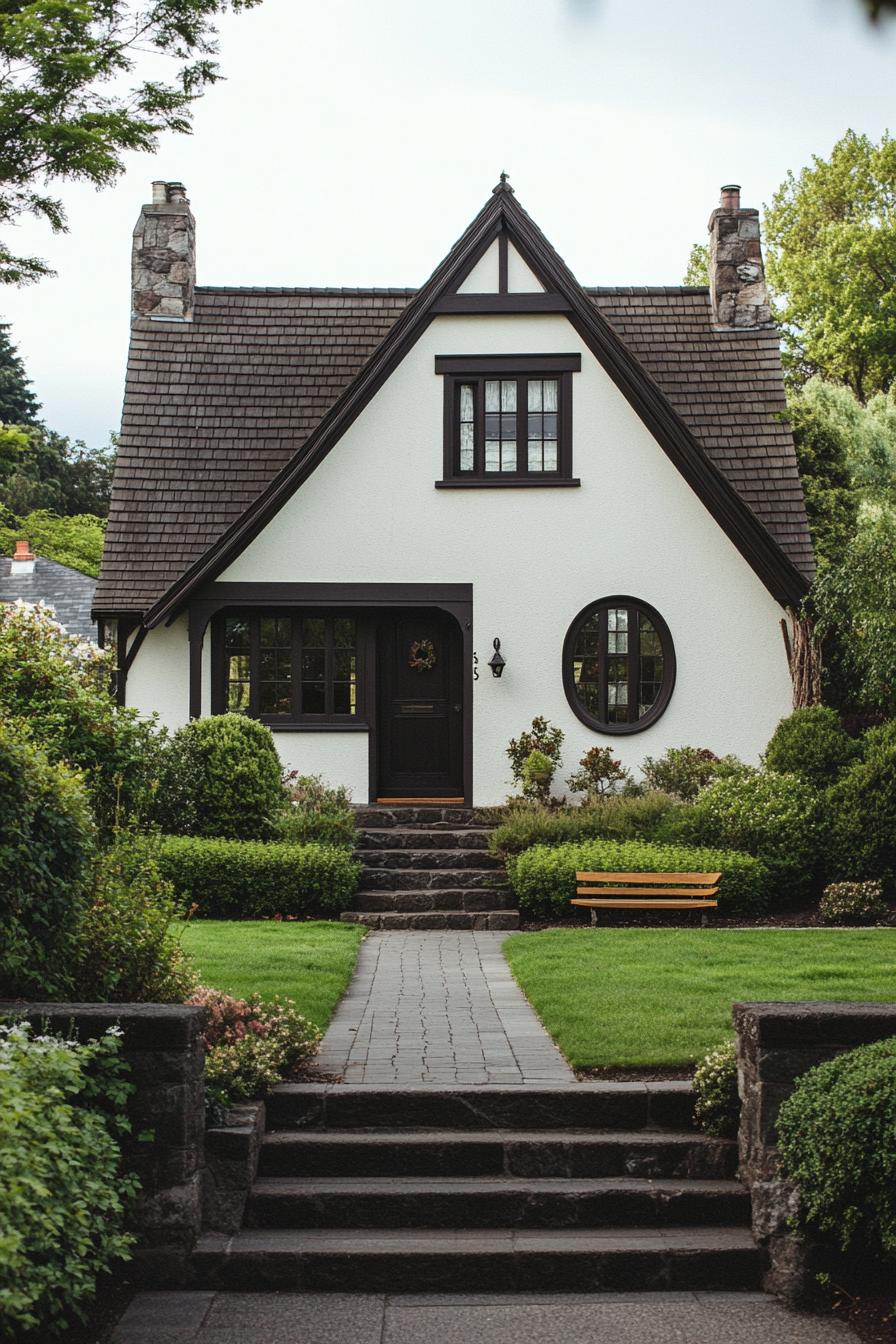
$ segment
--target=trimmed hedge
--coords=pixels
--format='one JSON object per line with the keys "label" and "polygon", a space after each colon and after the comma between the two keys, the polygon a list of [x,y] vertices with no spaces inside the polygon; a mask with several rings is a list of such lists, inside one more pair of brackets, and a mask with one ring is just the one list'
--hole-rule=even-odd
{"label": "trimmed hedge", "polygon": [[556,844],[590,838],[610,838],[620,840],[652,837],[659,824],[681,804],[665,793],[651,792],[643,795],[609,796],[574,807],[551,808],[533,804],[510,808],[488,838],[491,852],[505,856],[519,853],[536,844]]}
{"label": "trimmed hedge", "polygon": [[634,841],[591,840],[554,846],[537,845],[508,860],[507,867],[511,885],[522,911],[536,917],[551,914],[571,914],[573,909],[568,903],[576,895],[576,870],[651,872],[720,871],[719,909],[722,914],[755,914],[764,912],[768,903],[769,877],[765,866],[754,857],[738,852]]}
{"label": "trimmed hedge", "polygon": [[800,1187],[800,1219],[824,1234],[844,1251],[853,1248],[896,1259],[896,1037],[858,1047],[810,1070],[797,1080],[793,1094],[782,1104],[777,1121],[778,1140],[784,1174]]}
{"label": "trimmed hedge", "polygon": [[332,915],[344,910],[355,891],[361,867],[346,849],[330,845],[271,843],[168,835],[161,840],[157,856],[159,870],[181,896],[197,906],[195,913],[198,917],[243,918]]}
{"label": "trimmed hedge", "polygon": [[281,765],[270,727],[237,712],[196,719],[178,730],[164,754],[156,815],[161,828],[178,834],[246,840],[276,839],[278,819],[287,797],[281,781]]}

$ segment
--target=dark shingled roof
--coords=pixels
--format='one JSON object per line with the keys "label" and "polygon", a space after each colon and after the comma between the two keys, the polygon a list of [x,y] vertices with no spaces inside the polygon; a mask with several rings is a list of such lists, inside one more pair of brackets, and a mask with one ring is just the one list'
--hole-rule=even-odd
{"label": "dark shingled roof", "polygon": [[42,601],[53,608],[58,621],[73,635],[97,642],[97,628],[90,615],[97,581],[85,574],[47,558],[37,556],[31,574],[12,574],[10,557],[0,557],[0,602],[9,603],[19,599],[32,604]]}
{"label": "dark shingled roof", "polygon": [[[195,320],[187,325],[139,320],[132,329],[122,428],[102,570],[94,603],[99,610],[144,612],[234,522],[298,449],[372,354],[417,290],[407,289],[252,289],[196,288]],[[593,302],[655,381],[701,445],[799,569],[811,577],[812,551],[790,429],[779,418],[785,403],[775,330],[716,331],[711,324],[707,289],[651,288],[587,289]]]}

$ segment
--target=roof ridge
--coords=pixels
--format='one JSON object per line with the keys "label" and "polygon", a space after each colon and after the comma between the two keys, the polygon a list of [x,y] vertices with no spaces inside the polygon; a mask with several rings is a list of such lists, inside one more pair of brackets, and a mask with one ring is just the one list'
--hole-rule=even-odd
{"label": "roof ridge", "polygon": [[709,286],[691,286],[681,285],[677,286],[661,285],[627,285],[623,286],[583,285],[585,292],[591,294],[667,295],[709,295]]}
{"label": "roof ridge", "polygon": [[394,295],[399,296],[414,295],[418,292],[418,288],[402,287],[348,287],[326,286],[249,286],[197,285],[194,291],[199,294],[227,293],[244,294],[304,295]]}

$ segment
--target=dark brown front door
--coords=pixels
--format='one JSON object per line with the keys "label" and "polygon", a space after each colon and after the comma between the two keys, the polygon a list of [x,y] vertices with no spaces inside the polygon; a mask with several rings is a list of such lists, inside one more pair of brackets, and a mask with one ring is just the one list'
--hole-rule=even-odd
{"label": "dark brown front door", "polygon": [[377,637],[378,797],[463,798],[463,698],[462,637],[456,622],[446,614],[430,611],[411,611],[383,617]]}

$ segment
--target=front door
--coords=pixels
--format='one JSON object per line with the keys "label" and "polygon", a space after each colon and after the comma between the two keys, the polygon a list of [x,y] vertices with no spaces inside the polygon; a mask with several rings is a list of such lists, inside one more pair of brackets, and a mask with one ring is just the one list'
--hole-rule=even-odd
{"label": "front door", "polygon": [[409,611],[383,617],[377,632],[377,797],[386,799],[463,798],[463,649],[461,632],[454,618],[437,611]]}

